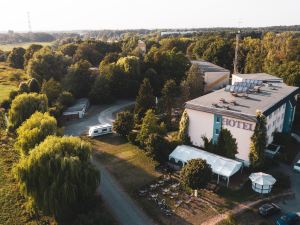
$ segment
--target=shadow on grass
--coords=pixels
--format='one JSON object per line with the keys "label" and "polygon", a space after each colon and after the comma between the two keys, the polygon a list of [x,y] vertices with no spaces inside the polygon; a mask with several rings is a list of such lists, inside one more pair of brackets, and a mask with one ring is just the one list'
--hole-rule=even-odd
{"label": "shadow on grass", "polygon": [[155,169],[155,162],[146,156],[142,150],[128,143],[127,140],[116,135],[109,135],[94,139],[91,141],[94,147],[96,159],[113,175],[120,185],[143,210],[153,219],[159,224],[171,225],[188,225],[192,224],[185,219],[175,214],[166,217],[155,203],[143,197],[138,197],[138,190],[146,184],[150,183],[157,179],[161,175]]}

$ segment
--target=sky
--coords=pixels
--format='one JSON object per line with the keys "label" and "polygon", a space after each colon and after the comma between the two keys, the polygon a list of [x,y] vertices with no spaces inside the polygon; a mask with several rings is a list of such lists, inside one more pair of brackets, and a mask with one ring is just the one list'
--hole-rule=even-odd
{"label": "sky", "polygon": [[28,31],[28,27],[27,12],[30,12],[30,18],[32,31],[46,31],[102,29],[138,29],[143,28],[147,29],[184,28],[230,27],[255,27],[279,25],[293,25],[300,24],[300,0],[204,0],[95,0],[0,0],[0,31],[14,30],[15,31]]}

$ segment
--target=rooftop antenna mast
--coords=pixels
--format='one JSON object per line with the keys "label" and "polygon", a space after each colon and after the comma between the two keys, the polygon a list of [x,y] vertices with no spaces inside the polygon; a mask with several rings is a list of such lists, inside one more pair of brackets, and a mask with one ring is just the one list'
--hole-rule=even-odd
{"label": "rooftop antenna mast", "polygon": [[[238,56],[239,46],[240,34],[241,32],[239,28],[236,34],[236,42],[235,51],[234,66],[234,74],[238,74]],[[238,22],[238,26],[240,29],[240,26],[242,22],[240,19]]]}

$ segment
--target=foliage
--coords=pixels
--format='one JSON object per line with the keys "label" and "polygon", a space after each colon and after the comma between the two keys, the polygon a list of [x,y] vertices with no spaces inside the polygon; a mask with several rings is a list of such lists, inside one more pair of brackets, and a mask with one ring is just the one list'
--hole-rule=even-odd
{"label": "foliage", "polygon": [[156,133],[160,133],[161,131],[160,127],[158,123],[158,119],[157,119],[153,110],[151,109],[149,109],[146,113],[144,118],[143,118],[141,127],[140,131],[137,136],[137,140],[140,144],[141,146],[145,146],[145,142],[149,136],[151,134]]}
{"label": "foliage", "polygon": [[32,59],[29,60],[27,68],[27,72],[32,78],[36,78],[40,83],[44,80],[48,80],[52,78],[56,80],[62,80],[65,75],[67,72],[67,67],[69,63],[65,57],[55,52],[49,48],[42,48],[33,55]]}
{"label": "foliage", "polygon": [[160,162],[164,162],[168,161],[168,157],[172,150],[168,141],[162,136],[156,133],[153,133],[149,135],[145,142],[145,149],[148,155],[152,157],[155,160]]}
{"label": "foliage", "polygon": [[180,142],[184,144],[190,144],[190,139],[188,131],[189,127],[189,119],[188,114],[186,110],[184,110],[183,114],[182,114],[180,122],[179,127],[178,137],[177,137]]}
{"label": "foliage", "polygon": [[19,94],[24,93],[29,93],[30,89],[29,91],[29,87],[27,83],[25,82],[21,82],[19,85],[18,92]]}
{"label": "foliage", "polygon": [[236,154],[238,153],[237,148],[237,144],[236,140],[232,135],[230,131],[226,129],[221,129],[220,133],[219,134],[216,146],[216,154],[230,158],[234,159]]}
{"label": "foliage", "polygon": [[204,144],[203,147],[206,151],[213,153],[215,153],[217,151],[216,148],[216,144],[214,144],[212,139],[209,139],[205,136],[200,137],[202,138]]}
{"label": "foliage", "polygon": [[153,96],[153,92],[152,88],[148,79],[144,79],[144,80],[140,87],[138,95],[136,99],[135,109],[134,111],[137,116],[137,119],[140,120],[149,109],[154,109],[155,107],[155,97]]}
{"label": "foliage", "polygon": [[76,63],[70,66],[68,73],[64,81],[66,87],[68,91],[70,91],[74,97],[78,98],[83,97],[87,97],[91,88],[92,81],[92,77],[91,72],[89,69],[92,65],[87,61],[85,61],[81,60]]}
{"label": "foliage", "polygon": [[118,60],[116,64],[118,66],[123,70],[125,74],[129,76],[129,78],[134,79],[139,79],[140,77],[140,61],[138,57],[134,56],[126,56],[128,57],[123,57],[119,59]]}
{"label": "foliage", "polygon": [[24,58],[25,50],[24,48],[19,47],[17,48],[13,48],[13,49],[8,56],[7,61],[11,67],[16,68],[23,69],[24,62]]}
{"label": "foliage", "polygon": [[29,203],[33,209],[42,211],[46,214],[54,216],[58,221],[69,219],[85,208],[86,204],[93,198],[96,189],[99,183],[99,173],[90,162],[91,152],[91,146],[77,137],[59,137],[49,136],[45,141],[31,151],[29,156],[21,159],[14,170],[16,178],[19,183],[21,192],[25,195]]}
{"label": "foliage", "polygon": [[40,89],[40,85],[38,81],[34,78],[31,79],[27,82],[30,93],[31,92],[39,93],[41,88]]}
{"label": "foliage", "polygon": [[41,92],[45,94],[47,97],[50,104],[51,105],[56,100],[57,100],[60,95],[62,91],[62,87],[60,83],[52,78],[49,80],[44,82],[41,89]]}
{"label": "foliage", "polygon": [[17,149],[21,152],[23,156],[27,156],[29,153],[29,151],[42,142],[47,136],[52,135],[56,135],[57,133],[57,123],[55,118],[50,116],[48,113],[45,113],[35,112],[32,116],[23,123],[17,130],[17,132],[18,136],[16,140],[15,147]]}
{"label": "foliage", "polygon": [[200,96],[203,95],[204,91],[204,77],[202,73],[201,75],[201,70],[198,65],[194,64],[192,64],[192,65],[187,73],[187,76],[186,79],[182,82],[186,82],[181,85],[187,85],[189,91],[188,94],[187,100],[189,100]]}
{"label": "foliage", "polygon": [[41,49],[42,47],[43,49],[43,46],[38,44],[31,44],[26,50],[24,56],[24,68],[25,66],[25,69],[28,64],[29,60],[33,57],[34,53]]}
{"label": "foliage", "polygon": [[264,160],[264,151],[266,147],[267,141],[266,121],[265,117],[262,113],[258,111],[256,117],[256,124],[253,135],[251,137],[250,151],[249,155],[250,163],[253,168],[258,168],[262,166],[263,166]]}
{"label": "foliage", "polygon": [[109,80],[104,76],[101,76],[101,75],[97,77],[93,85],[89,94],[89,96],[92,102],[97,104],[101,104],[108,103],[112,102],[113,98],[111,93],[110,84]]}
{"label": "foliage", "polygon": [[36,111],[42,112],[46,112],[48,109],[48,100],[46,96],[46,95],[41,94],[32,93],[28,94],[22,94],[17,96],[12,102],[12,104],[8,114],[9,125],[13,128],[15,129],[17,128]]}
{"label": "foliage", "polygon": [[64,106],[64,107],[68,107],[72,105],[73,103],[74,105],[75,100],[73,96],[70,92],[66,91],[64,91],[59,95],[58,100],[58,102]]}
{"label": "foliage", "polygon": [[172,108],[174,108],[176,104],[176,97],[178,96],[179,92],[178,88],[174,80],[167,80],[161,92],[162,92],[161,103],[163,110],[167,115],[171,116],[172,110]]}
{"label": "foliage", "polygon": [[232,214],[229,214],[224,220],[217,224],[220,225],[236,225],[238,224],[235,218]]}
{"label": "foliage", "polygon": [[134,126],[134,120],[133,115],[132,113],[128,111],[123,111],[125,112],[121,112],[117,113],[117,115],[116,119],[113,124],[113,128],[116,132],[117,133],[123,136],[127,136],[132,130]]}
{"label": "foliage", "polygon": [[180,173],[180,181],[182,185],[188,187],[192,189],[195,189],[204,188],[208,183],[211,179],[213,174],[212,171],[211,167],[205,160],[199,159],[193,159],[187,162],[187,163],[182,169]]}
{"label": "foliage", "polygon": [[79,46],[73,43],[69,43],[67,44],[61,45],[59,48],[59,52],[60,50],[62,54],[66,56],[73,57],[75,54],[78,47]]}

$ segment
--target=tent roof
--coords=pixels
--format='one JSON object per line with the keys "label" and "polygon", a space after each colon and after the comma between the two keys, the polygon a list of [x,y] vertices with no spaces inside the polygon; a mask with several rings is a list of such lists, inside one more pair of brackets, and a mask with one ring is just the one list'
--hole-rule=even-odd
{"label": "tent roof", "polygon": [[272,176],[268,174],[260,172],[256,173],[252,173],[249,177],[252,182],[263,186],[264,185],[273,185],[276,181],[276,179]]}
{"label": "tent roof", "polygon": [[229,177],[236,173],[242,167],[242,163],[234,160],[230,159],[211,153],[192,147],[184,145],[181,145],[176,147],[174,151],[169,155],[169,159],[174,158],[176,162],[180,161],[186,164],[189,160],[194,159],[201,159],[206,160],[208,164],[210,164],[214,173],[224,176]]}

